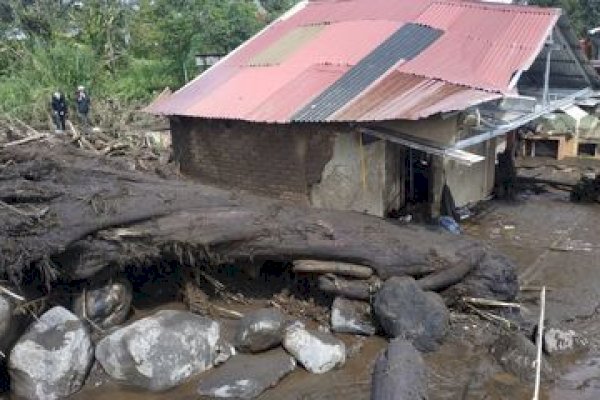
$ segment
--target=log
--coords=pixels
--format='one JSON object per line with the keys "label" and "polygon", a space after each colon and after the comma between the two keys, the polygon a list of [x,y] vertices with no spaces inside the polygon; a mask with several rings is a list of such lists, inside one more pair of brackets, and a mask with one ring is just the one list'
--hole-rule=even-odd
{"label": "log", "polygon": [[[68,148],[61,143],[50,147],[33,144],[0,150],[0,162],[15,160],[0,171],[0,193],[7,193],[25,182],[35,183],[36,208],[50,210],[29,225],[23,225],[22,219],[11,217],[8,210],[0,211],[0,278],[7,275],[15,282],[21,282],[23,272],[35,267],[52,277],[47,268],[54,269],[64,279],[84,279],[109,268],[150,264],[166,259],[194,265],[231,263],[266,260],[284,261],[307,260],[343,262],[372,268],[380,278],[407,275],[420,277],[468,263],[477,272],[482,253],[496,254],[479,242],[418,226],[400,226],[379,218],[359,213],[317,209],[176,179],[168,180],[147,173],[126,171],[122,163],[87,152]],[[497,268],[506,269],[508,275],[516,277],[513,264],[503,260],[500,265],[490,264],[481,285],[495,293],[460,293],[464,296],[508,300],[517,293],[518,287],[496,284]],[[122,235],[124,227],[136,235]],[[17,199],[4,198],[8,204]],[[480,270],[476,279],[482,280]],[[24,206],[26,199],[18,199]]]}
{"label": "log", "polygon": [[344,279],[332,274],[326,274],[328,275],[323,275],[318,278],[318,285],[320,290],[333,295],[345,297],[349,299],[362,300],[370,300],[371,296],[378,290],[381,284],[381,281],[351,280]]}
{"label": "log", "polygon": [[35,141],[44,139],[48,137],[48,135],[46,134],[35,134],[22,139],[2,144],[0,144],[0,148],[6,148],[14,146],[16,146],[29,143]]}
{"label": "log", "polygon": [[333,274],[363,279],[369,279],[373,274],[372,268],[360,265],[340,262],[333,262],[314,260],[296,260],[294,263],[293,271],[298,273]]}

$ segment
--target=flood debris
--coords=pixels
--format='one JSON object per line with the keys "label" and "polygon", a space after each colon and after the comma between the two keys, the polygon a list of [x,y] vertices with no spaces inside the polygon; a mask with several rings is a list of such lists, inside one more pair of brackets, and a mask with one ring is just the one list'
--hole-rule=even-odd
{"label": "flood debris", "polygon": [[576,202],[585,203],[600,203],[600,174],[590,173],[592,174],[583,174],[581,179],[572,189],[570,197],[572,201]]}
{"label": "flood debris", "polygon": [[369,336],[375,334],[376,330],[375,323],[373,318],[371,305],[367,302],[346,299],[342,297],[336,297],[332,305],[331,312],[331,329],[335,332]]}
{"label": "flood debris", "polygon": [[409,277],[396,277],[387,280],[375,296],[373,306],[375,314],[385,334],[391,338],[401,338],[411,341],[416,348],[425,352],[436,350],[446,333],[449,321],[449,313],[442,298],[438,294],[431,292],[425,292],[421,290],[414,279]]}
{"label": "flood debris", "polygon": [[[13,313],[14,307],[12,303],[4,296],[0,294],[0,345],[4,340],[4,339],[9,332],[11,328],[11,324],[13,319]],[[1,347],[0,351],[3,350]]]}
{"label": "flood debris", "polygon": [[286,328],[283,345],[286,350],[295,357],[302,366],[310,372],[318,374],[326,373],[336,367],[341,366],[345,363],[346,357],[346,350],[344,342],[329,333],[318,331],[309,331],[300,323],[295,323]]}
{"label": "flood debris", "polygon": [[[292,369],[293,358],[309,372],[323,374],[346,363],[346,345],[334,333],[374,335],[381,326],[388,337],[409,339],[419,351],[435,350],[444,337],[449,314],[441,296],[450,304],[465,297],[482,298],[503,302],[513,301],[518,289],[514,263],[479,242],[419,226],[398,225],[379,218],[356,213],[316,209],[215,188],[177,179],[166,180],[151,171],[137,172],[113,155],[126,148],[113,144],[109,152],[99,148],[93,137],[86,137],[96,150],[85,151],[54,145],[52,139],[39,148],[37,142],[11,147],[0,153],[0,200],[11,207],[0,207],[0,216],[6,223],[0,227],[0,279],[7,279],[13,284],[44,288],[26,299],[34,299],[25,314],[37,316],[63,297],[74,298],[71,308],[99,341],[94,355],[111,380],[151,391],[167,390],[194,376],[202,382],[198,391],[216,396],[251,398],[276,383]],[[148,280],[155,266],[167,266],[178,275],[177,282],[170,282],[190,312],[165,310],[128,324],[136,293],[158,298],[168,288],[164,281],[142,290],[139,280]],[[257,292],[239,290],[244,279],[228,277],[225,271],[232,267],[262,288]],[[274,281],[259,282],[268,263],[282,286],[264,294]],[[222,319],[238,319],[234,335],[225,341],[221,327]],[[287,316],[330,327],[318,330],[295,324],[287,327]],[[266,372],[262,366],[274,353],[282,368]],[[251,354],[236,355],[233,343],[240,350]],[[84,140],[77,138],[78,145],[89,147]]]}
{"label": "flood debris", "polygon": [[543,338],[543,348],[546,354],[550,355],[567,354],[583,350],[587,348],[587,340],[578,333],[571,329],[565,329],[554,326],[550,326],[544,331]]}
{"label": "flood debris", "polygon": [[162,391],[176,386],[190,377],[213,367],[219,352],[220,328],[216,321],[187,312],[170,310],[164,310],[115,331],[100,341],[96,349],[96,357],[104,369],[113,379],[126,385],[131,385],[152,391]]}
{"label": "flood debris", "polygon": [[62,398],[66,397],[80,390],[82,386],[93,361],[93,345],[89,334],[83,322],[69,311],[62,307],[54,307],[42,315],[39,320],[33,323],[12,349],[9,361],[9,370],[11,378],[11,390],[18,396],[31,400],[36,399],[40,400]]}
{"label": "flood debris", "polygon": [[371,400],[424,400],[428,399],[427,383],[427,370],[423,359],[421,355],[409,341],[399,338],[391,340],[387,348],[378,358],[374,368],[371,389]]}
{"label": "flood debris", "polygon": [[280,348],[253,355],[240,354],[235,356],[224,365],[215,369],[206,376],[201,378],[197,392],[202,396],[208,396],[215,398],[254,399],[267,389],[276,385],[283,378],[296,368],[296,360]]}
{"label": "flood debris", "polygon": [[297,273],[309,273],[328,274],[332,274],[362,279],[368,279],[373,275],[373,271],[370,267],[359,265],[340,262],[333,262],[313,260],[295,260],[293,271]]}
{"label": "flood debris", "polygon": [[256,310],[245,315],[240,321],[235,340],[235,346],[241,351],[256,353],[270,349],[277,346],[282,342],[286,320],[282,313],[276,309],[271,308],[269,309],[262,309]]}
{"label": "flood debris", "polygon": [[[537,348],[535,344],[521,333],[515,332],[511,333],[506,333],[500,336],[491,348],[491,352],[505,371],[512,374],[517,377],[522,381],[529,382],[534,382],[536,378],[536,370]],[[544,357],[542,357],[541,368],[541,380],[552,380],[554,372],[551,366]]]}
{"label": "flood debris", "polygon": [[126,321],[129,314],[133,295],[131,285],[128,280],[122,278],[118,278],[113,281],[99,287],[83,290],[74,301],[73,310],[78,316],[84,320],[88,321],[96,327],[104,330],[121,324]]}

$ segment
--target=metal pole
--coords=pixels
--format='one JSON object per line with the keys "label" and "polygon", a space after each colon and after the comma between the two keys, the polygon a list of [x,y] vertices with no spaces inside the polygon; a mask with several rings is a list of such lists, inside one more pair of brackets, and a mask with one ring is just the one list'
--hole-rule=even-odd
{"label": "metal pole", "polygon": [[540,312],[540,317],[538,327],[538,339],[537,348],[536,369],[535,386],[534,391],[533,400],[539,400],[539,396],[541,376],[542,356],[543,335],[544,327],[545,309],[546,287],[542,287],[540,302],[541,307]]}
{"label": "metal pole", "polygon": [[545,107],[548,103],[549,82],[551,65],[551,56],[554,46],[553,40],[551,36],[550,41],[551,42],[548,47],[546,61],[544,80],[543,99],[543,104]]}

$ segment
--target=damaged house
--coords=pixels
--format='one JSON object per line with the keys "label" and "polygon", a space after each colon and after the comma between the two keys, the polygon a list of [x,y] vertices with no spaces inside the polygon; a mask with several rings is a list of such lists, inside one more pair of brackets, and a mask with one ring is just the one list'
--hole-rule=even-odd
{"label": "damaged house", "polygon": [[171,95],[158,98],[146,110],[170,118],[174,152],[183,173],[220,187],[237,188],[319,207],[359,211],[381,216],[410,204],[421,204],[433,218],[440,215],[443,193],[458,207],[486,199],[493,191],[498,146],[518,128],[538,118],[592,96],[600,81],[582,52],[561,10],[555,9],[465,1],[431,0],[314,0],[300,3],[193,81]]}

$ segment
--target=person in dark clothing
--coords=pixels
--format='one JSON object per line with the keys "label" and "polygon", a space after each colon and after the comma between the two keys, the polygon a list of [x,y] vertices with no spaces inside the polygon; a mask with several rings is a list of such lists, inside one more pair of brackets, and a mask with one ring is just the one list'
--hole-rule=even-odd
{"label": "person in dark clothing", "polygon": [[88,115],[90,108],[90,99],[83,86],[79,86],[75,95],[77,106],[77,110],[80,122],[87,129],[90,124]]}
{"label": "person in dark clothing", "polygon": [[57,91],[53,94],[51,103],[52,113],[53,118],[56,128],[56,132],[63,132],[65,129],[65,122],[67,115],[67,103],[65,98],[62,93]]}

